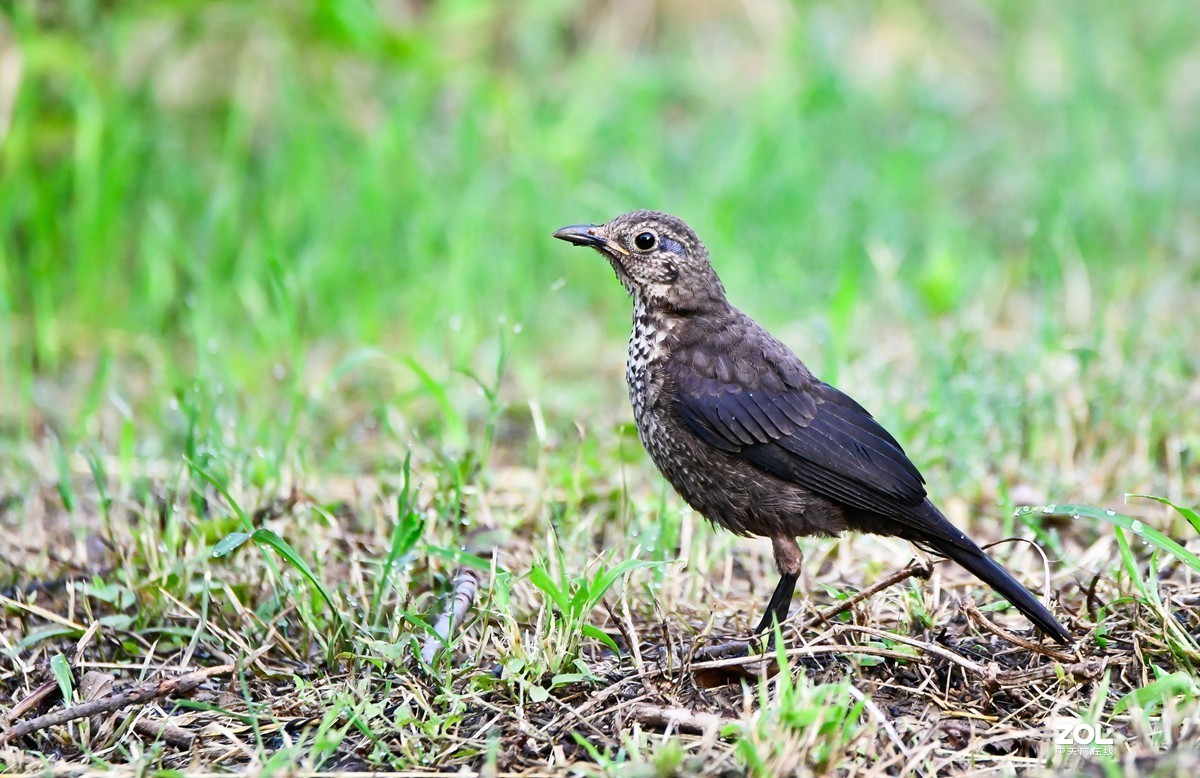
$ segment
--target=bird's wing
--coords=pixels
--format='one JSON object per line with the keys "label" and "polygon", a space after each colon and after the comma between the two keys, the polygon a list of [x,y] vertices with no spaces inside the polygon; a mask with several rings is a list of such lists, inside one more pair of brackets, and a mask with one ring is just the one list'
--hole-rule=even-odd
{"label": "bird's wing", "polygon": [[739,456],[767,472],[849,506],[902,520],[915,517],[926,498],[924,479],[897,442],[862,406],[835,388],[816,379],[781,344],[769,343],[767,348],[734,349],[724,354],[678,353],[668,369],[675,388],[675,409],[688,428],[710,446]]}

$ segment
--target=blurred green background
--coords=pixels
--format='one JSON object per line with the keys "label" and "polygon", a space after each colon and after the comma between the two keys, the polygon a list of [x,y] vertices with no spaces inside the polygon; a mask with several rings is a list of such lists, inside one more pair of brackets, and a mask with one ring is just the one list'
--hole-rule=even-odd
{"label": "blurred green background", "polygon": [[1108,462],[1122,486],[1174,492],[1195,483],[1196,319],[1200,248],[1200,18],[1193,3],[837,2],[369,2],[109,2],[6,2],[0,41],[0,438],[8,467],[29,459],[14,452],[46,435],[139,459],[209,448],[257,452],[269,473],[288,463],[355,469],[371,463],[370,440],[396,439],[393,461],[414,430],[449,446],[467,447],[487,404],[466,372],[487,378],[506,354],[502,395],[519,417],[531,399],[558,429],[578,418],[624,421],[621,376],[629,305],[600,259],[549,239],[554,228],[647,206],[684,216],[706,241],[735,302],[781,333],[828,380],[842,380],[933,464],[975,477],[1002,456],[1033,463],[1042,484],[1081,483],[1071,464]]}

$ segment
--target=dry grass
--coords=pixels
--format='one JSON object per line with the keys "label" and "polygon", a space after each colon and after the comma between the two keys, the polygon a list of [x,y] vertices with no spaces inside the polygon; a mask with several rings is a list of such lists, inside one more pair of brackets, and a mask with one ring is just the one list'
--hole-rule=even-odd
{"label": "dry grass", "polygon": [[[807,598],[784,629],[785,648],[766,657],[702,660],[695,652],[746,633],[774,584],[767,548],[713,531],[670,499],[659,509],[656,483],[640,467],[591,481],[581,500],[536,469],[496,465],[483,486],[462,485],[429,464],[405,515],[426,520],[421,540],[399,559],[390,586],[379,582],[403,490],[385,478],[313,482],[272,499],[250,487],[234,488],[233,499],[260,506],[252,520],[285,538],[336,598],[350,631],[342,635],[312,585],[271,551],[248,544],[221,561],[209,558],[215,542],[237,526],[231,508],[217,492],[187,479],[157,482],[143,499],[117,495],[106,520],[92,481],[77,476],[68,513],[60,487],[9,496],[2,521],[4,563],[17,572],[0,603],[0,698],[9,728],[64,708],[53,660],[70,669],[73,706],[210,668],[217,672],[185,690],[144,691],[135,703],[33,730],[0,746],[0,759],[10,772],[82,772],[103,764],[185,770],[461,770],[483,774],[582,772],[776,774],[835,771],[855,775],[1070,769],[1092,762],[1099,774],[1175,774],[1196,765],[1197,695],[1180,687],[1113,712],[1126,695],[1197,661],[1197,572],[1163,558],[1156,585],[1161,607],[1144,594],[1146,548],[1137,548],[1140,578],[1103,562],[1120,557],[1113,531],[1066,520],[1060,536],[1073,566],[1045,559],[1029,544],[1002,545],[994,551],[1033,586],[1045,586],[1078,641],[1069,651],[1019,638],[1029,627],[1016,613],[981,613],[975,605],[996,600],[958,568],[938,563],[928,581],[910,579],[870,596],[827,624],[814,615],[902,566],[910,550],[902,543],[871,538],[807,542]],[[656,554],[650,524],[677,521],[676,542],[661,545],[663,564],[630,572],[576,623],[529,573],[539,566],[568,589],[597,581],[599,559]],[[470,617],[429,667],[416,658],[429,639],[418,619],[434,620],[447,599],[460,542],[493,560]],[[1094,722],[1114,739],[1111,759],[1083,759],[1053,744],[1060,722]],[[580,632],[583,621],[604,631],[621,649],[619,655]],[[1165,527],[1169,513],[1146,509],[1146,523]],[[567,504],[580,514],[561,522]]]}

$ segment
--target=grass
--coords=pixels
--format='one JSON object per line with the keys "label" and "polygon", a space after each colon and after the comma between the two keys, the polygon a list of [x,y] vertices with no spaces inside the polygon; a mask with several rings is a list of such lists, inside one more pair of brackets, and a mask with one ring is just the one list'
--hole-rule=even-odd
{"label": "grass", "polygon": [[[42,730],[0,750],[4,770],[450,769],[651,774],[1085,769],[1107,774],[1181,771],[1196,766],[1197,552],[1200,338],[1200,93],[1195,90],[1199,25],[1189,4],[1115,5],[754,3],[753,7],[439,3],[424,7],[342,0],[314,3],[12,3],[0,11],[0,161],[0,718],[48,683],[47,700],[12,723],[115,689],[229,663],[238,669],[187,694]],[[1051,592],[1082,644],[1069,660],[1037,653],[986,630],[961,597],[1012,631],[1026,624],[951,565],[876,595],[830,626],[787,630],[782,672],[714,689],[680,666],[696,643],[746,632],[775,583],[767,545],[714,531],[664,486],[635,439],[621,381],[629,303],[599,260],[548,239],[563,224],[601,220],[639,206],[681,214],[704,237],[734,301],[783,337],[817,372],[870,407],[905,444],[949,517],[983,542],[1023,537],[994,551],[1029,584]],[[805,540],[805,614],[837,602],[897,569],[914,551],[900,542]],[[484,580],[468,621],[423,670],[416,659],[464,564]],[[1111,756],[1068,753],[1053,741],[1063,721],[1088,723],[1115,737]],[[717,717],[659,721],[670,708]],[[1160,494],[1176,507],[1123,495]]]}

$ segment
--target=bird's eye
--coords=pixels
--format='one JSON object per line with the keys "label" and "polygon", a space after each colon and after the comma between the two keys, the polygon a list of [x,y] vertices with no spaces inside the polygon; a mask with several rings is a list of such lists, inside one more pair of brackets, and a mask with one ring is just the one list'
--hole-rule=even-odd
{"label": "bird's eye", "polygon": [[654,248],[656,244],[656,236],[651,232],[647,231],[639,234],[635,237],[634,242],[635,247],[641,251],[648,251]]}

